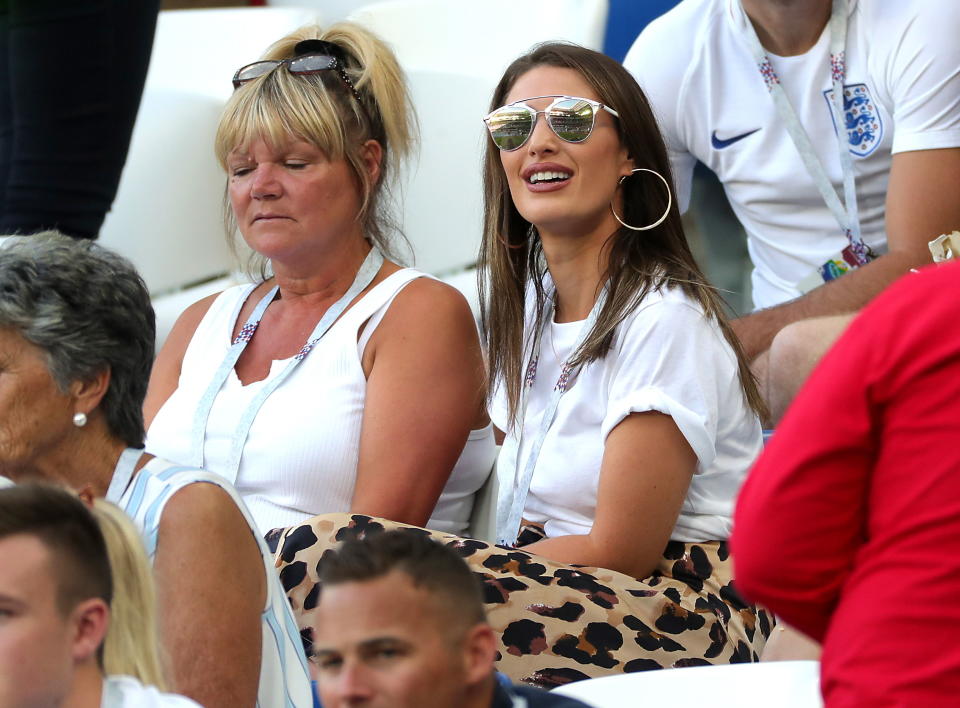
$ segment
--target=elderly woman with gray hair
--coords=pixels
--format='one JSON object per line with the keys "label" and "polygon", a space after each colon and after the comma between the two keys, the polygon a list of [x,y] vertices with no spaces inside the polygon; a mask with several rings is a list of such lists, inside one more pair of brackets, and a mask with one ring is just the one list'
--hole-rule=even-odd
{"label": "elderly woman with gray hair", "polygon": [[206,706],[312,706],[312,694],[299,636],[270,556],[237,492],[221,477],[193,468],[178,466],[143,452],[144,430],[142,408],[154,351],[154,317],[146,287],[129,262],[90,242],[77,242],[52,232],[26,238],[11,238],[0,249],[0,473],[16,482],[33,477],[60,483],[106,498],[128,512],[143,535],[157,581],[162,641],[168,658],[172,688]]}

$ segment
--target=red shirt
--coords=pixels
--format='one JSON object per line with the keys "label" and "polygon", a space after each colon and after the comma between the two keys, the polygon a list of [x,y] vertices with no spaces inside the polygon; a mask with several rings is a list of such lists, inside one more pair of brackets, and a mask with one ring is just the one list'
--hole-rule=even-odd
{"label": "red shirt", "polygon": [[904,277],[863,310],[814,371],[748,477],[738,500],[732,538],[737,586],[746,597],[766,605],[788,623],[823,643],[822,688],[827,706],[960,706],[960,264],[951,264]]}

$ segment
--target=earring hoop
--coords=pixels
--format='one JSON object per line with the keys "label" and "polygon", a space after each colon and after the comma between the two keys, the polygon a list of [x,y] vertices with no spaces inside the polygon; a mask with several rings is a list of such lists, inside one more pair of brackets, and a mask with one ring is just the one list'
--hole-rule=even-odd
{"label": "earring hoop", "polygon": [[82,412],[78,412],[74,414],[72,421],[74,425],[79,428],[85,426],[88,420],[86,415]]}
{"label": "earring hoop", "polygon": [[610,208],[611,212],[615,218],[622,226],[635,231],[640,231],[649,230],[658,226],[665,221],[670,211],[672,204],[672,193],[668,182],[660,173],[654,170],[646,168],[634,168],[629,175],[622,176],[618,182],[618,186],[622,184],[624,180],[638,172],[648,172],[653,174],[659,178],[664,184],[667,190],[668,200],[667,206],[662,216],[656,221],[646,226],[635,226],[628,224],[616,213],[612,200],[610,203]]}

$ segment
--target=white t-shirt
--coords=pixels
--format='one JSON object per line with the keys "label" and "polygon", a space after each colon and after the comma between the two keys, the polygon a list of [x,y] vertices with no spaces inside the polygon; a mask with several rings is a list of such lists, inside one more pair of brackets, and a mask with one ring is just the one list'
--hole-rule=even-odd
{"label": "white t-shirt", "polygon": [[[607,434],[621,421],[634,412],[657,411],[671,416],[699,459],[671,539],[690,542],[728,539],[735,497],[747,471],[763,447],[759,420],[747,404],[739,382],[737,360],[715,321],[706,319],[700,306],[675,287],[665,292],[652,292],[617,328],[611,350],[603,360],[587,364],[562,398],[538,458],[524,512],[524,519],[544,524],[547,537],[589,533],[594,520],[601,463]],[[563,363],[574,347],[582,322],[547,325],[542,340],[536,378],[529,394],[519,459],[525,462]],[[517,468],[518,442],[516,431],[508,431],[506,398],[498,387],[490,414],[496,426],[507,432],[497,463],[502,495],[509,495]],[[528,301],[526,332],[531,330],[534,305]]]}
{"label": "white t-shirt", "polygon": [[200,708],[199,704],[188,698],[174,694],[162,693],[152,686],[145,686],[133,677],[120,675],[115,675],[104,678],[101,704],[101,708]]}
{"label": "white t-shirt", "polygon": [[[795,285],[848,244],[847,240],[819,194],[781,120],[744,38],[747,19],[738,0],[686,0],[643,30],[623,62],[647,93],[669,149],[681,210],[688,207],[693,167],[698,159],[717,174],[746,233],[753,265],[753,295],[755,307],[770,307],[802,294]],[[846,72],[848,134],[855,170],[863,239],[880,253],[886,249],[885,202],[892,153],[960,146],[960,2],[936,0],[849,0]],[[834,124],[829,105],[832,91],[829,58],[830,31],[827,27],[814,47],[800,57],[769,57],[831,181],[842,196],[842,177]]]}

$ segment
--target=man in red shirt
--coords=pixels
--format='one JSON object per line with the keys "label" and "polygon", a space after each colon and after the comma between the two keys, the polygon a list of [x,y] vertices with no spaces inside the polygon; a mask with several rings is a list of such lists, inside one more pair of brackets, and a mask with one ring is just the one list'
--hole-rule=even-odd
{"label": "man in red shirt", "polygon": [[956,639],[960,621],[960,544],[960,330],[957,307],[960,302],[960,263],[905,276],[860,313],[813,373],[747,479],[739,497],[732,540],[738,589],[746,596],[771,608],[781,619],[823,644],[822,688],[827,706],[921,706],[954,704],[960,694],[960,644]]}

